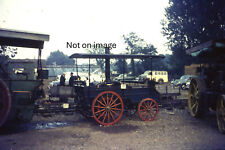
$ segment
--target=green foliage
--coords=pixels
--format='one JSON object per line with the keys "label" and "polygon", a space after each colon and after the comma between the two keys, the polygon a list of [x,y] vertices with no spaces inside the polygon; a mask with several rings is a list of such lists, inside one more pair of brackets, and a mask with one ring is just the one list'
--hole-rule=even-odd
{"label": "green foliage", "polygon": [[[132,32],[127,35],[123,35],[124,41],[127,45],[126,49],[128,54],[136,54],[140,52],[142,47],[142,45],[143,47],[145,43],[143,39],[139,38],[136,34],[137,33]],[[131,71],[133,75],[136,75],[135,66],[134,59],[131,59]]]}
{"label": "green foliage", "polygon": [[143,39],[139,38],[136,34],[137,33],[132,32],[127,35],[123,35],[123,38],[126,45],[127,43],[127,45],[126,49],[129,54],[135,54],[139,53],[144,45],[146,45],[146,44]]}
{"label": "green foliage", "polygon": [[116,64],[114,64],[116,68],[115,68],[119,74],[126,73],[128,72],[127,64],[126,60],[120,59],[119,59],[114,63]]}
{"label": "green foliage", "polygon": [[185,50],[195,46],[199,44],[210,40],[224,38],[225,36],[225,24],[224,20],[225,16],[225,0],[206,0],[208,1],[202,0],[169,0],[169,7],[166,8],[166,16],[165,14],[166,19],[162,21],[162,28],[164,36],[166,36],[168,40],[168,45],[173,52],[171,59],[172,68],[169,69],[182,75],[184,66],[186,64],[188,65],[194,61],[194,60],[185,54]]}
{"label": "green foliage", "polygon": [[[126,45],[127,43],[126,51],[127,49],[127,54],[147,54],[156,55],[157,53],[157,51],[155,47],[151,44],[146,43],[143,39],[137,36],[136,33],[132,32],[127,35],[123,35],[124,41]],[[135,63],[133,59],[132,59],[130,64],[131,68],[130,70],[133,74],[134,75],[140,74],[147,70],[151,69],[150,63],[150,59],[139,60]],[[152,69],[157,69],[157,63],[154,68]]]}
{"label": "green foliage", "polygon": [[[149,44],[146,44],[146,46],[142,48],[140,54],[147,54],[156,55],[157,53],[156,49],[153,45]],[[141,62],[143,69],[144,67],[144,71],[149,70],[151,69],[151,63],[150,59],[146,59],[142,60],[142,64]],[[158,67],[158,65],[159,61],[162,61],[160,60],[156,60],[153,62],[157,61],[156,62],[152,69],[154,70],[160,69]]]}
{"label": "green foliage", "polygon": [[0,55],[7,56],[10,58],[16,57],[14,56],[18,53],[17,52],[18,49],[14,47],[6,46],[1,46],[0,44]]}
{"label": "green foliage", "polygon": [[[92,49],[87,49],[88,53],[93,54],[105,54],[105,49],[103,48],[90,48]],[[106,59],[96,59],[97,65],[99,65],[102,72],[104,72],[105,60]]]}
{"label": "green foliage", "polygon": [[55,65],[74,65],[74,62],[76,62],[72,59],[71,59],[66,55],[62,52],[58,50],[57,51],[51,52],[49,57],[47,58],[46,63],[47,65],[51,65],[55,63],[57,64]]}

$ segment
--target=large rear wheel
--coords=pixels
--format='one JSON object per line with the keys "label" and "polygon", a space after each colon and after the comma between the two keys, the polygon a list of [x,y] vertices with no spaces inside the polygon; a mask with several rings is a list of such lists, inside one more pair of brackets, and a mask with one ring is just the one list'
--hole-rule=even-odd
{"label": "large rear wheel", "polygon": [[5,83],[0,79],[0,127],[4,124],[8,116],[11,106],[11,98],[9,90]]}
{"label": "large rear wheel", "polygon": [[191,115],[192,116],[198,118],[202,116],[203,115],[206,108],[205,103],[206,100],[203,99],[203,93],[206,89],[206,87],[205,82],[201,79],[197,79],[199,78],[195,79],[194,79],[191,81],[188,93],[188,108]]}
{"label": "large rear wheel", "polygon": [[219,100],[218,100],[216,109],[217,121],[218,128],[221,133],[225,133],[225,98],[223,95],[222,98],[221,96]]}
{"label": "large rear wheel", "polygon": [[95,120],[100,124],[104,126],[107,126],[112,125],[118,122],[122,116],[124,108],[123,100],[122,99],[116,92],[110,91],[103,91],[105,92],[101,92],[94,100],[92,104],[92,112]]}

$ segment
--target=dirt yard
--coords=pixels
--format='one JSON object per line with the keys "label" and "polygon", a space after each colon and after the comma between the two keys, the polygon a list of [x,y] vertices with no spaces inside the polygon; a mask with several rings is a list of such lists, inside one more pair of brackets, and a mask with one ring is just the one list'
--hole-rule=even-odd
{"label": "dirt yard", "polygon": [[25,124],[15,127],[8,127],[0,130],[0,150],[159,150],[203,150],[225,150],[225,135],[220,134],[217,130],[215,115],[213,112],[207,114],[205,118],[201,120],[197,120],[191,117],[185,109],[175,109],[171,110],[161,109],[156,119],[151,122],[144,122],[139,119],[137,115],[133,116],[128,116],[124,115],[122,119],[114,126],[106,127],[100,126],[92,120],[88,120],[78,114],[70,115],[71,116],[58,115],[51,117],[34,116],[33,120],[30,124]]}
{"label": "dirt yard", "polygon": [[[154,121],[148,122],[144,122],[139,119],[137,114],[132,116],[128,116],[124,114],[121,120],[113,126],[106,127],[98,125],[95,120],[88,120],[79,114],[67,115],[60,114],[49,117],[44,117],[40,115],[35,115],[30,123],[18,125],[13,125],[0,129],[0,150],[225,150],[225,135],[218,132],[217,128],[215,112],[209,112],[203,119],[199,120],[191,117],[187,111],[186,104],[187,91],[181,91],[181,96],[178,96],[176,101],[167,103],[167,107],[160,108],[159,114]],[[165,93],[165,86],[157,86],[157,89],[163,93]],[[177,92],[179,89],[169,87],[167,92]],[[182,103],[183,107],[179,107]]]}

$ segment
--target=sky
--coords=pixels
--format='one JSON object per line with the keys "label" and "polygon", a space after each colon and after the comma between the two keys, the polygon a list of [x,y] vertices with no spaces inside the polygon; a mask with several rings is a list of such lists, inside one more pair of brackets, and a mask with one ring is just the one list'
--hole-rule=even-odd
{"label": "sky", "polygon": [[[34,32],[48,34],[50,35],[50,41],[45,43],[42,58],[47,58],[50,54],[50,52],[58,50],[62,51],[66,54],[69,55],[80,52],[86,52],[84,48],[67,48],[65,43],[70,42],[83,44],[84,43],[116,43],[116,48],[112,49],[111,53],[120,53],[125,51],[126,44],[125,46],[122,36],[134,32],[141,38],[143,38],[146,42],[155,45],[159,54],[171,53],[165,44],[167,41],[165,37],[163,37],[160,22],[164,17],[165,12],[164,10],[168,5],[168,0],[100,0],[0,0],[0,28],[4,28]],[[34,50],[19,48],[18,53],[15,58],[37,58],[37,50]]]}

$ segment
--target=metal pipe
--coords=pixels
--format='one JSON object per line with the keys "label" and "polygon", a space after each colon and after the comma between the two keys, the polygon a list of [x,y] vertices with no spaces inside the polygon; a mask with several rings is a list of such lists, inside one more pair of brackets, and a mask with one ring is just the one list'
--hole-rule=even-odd
{"label": "metal pipe", "polygon": [[125,59],[123,59],[123,81],[124,83],[124,79],[125,67]]}
{"label": "metal pipe", "polygon": [[[105,74],[107,84],[109,81],[110,83],[110,58],[106,57],[105,60]],[[110,54],[110,52],[108,47],[105,47],[105,54]]]}
{"label": "metal pipe", "polygon": [[88,75],[89,81],[89,87],[90,85],[90,57],[89,60],[89,71]]}
{"label": "metal pipe", "polygon": [[78,78],[78,68],[77,59],[76,57],[75,62],[77,75]]}
{"label": "metal pipe", "polygon": [[42,66],[41,57],[42,50],[40,48],[38,51],[38,59],[37,70],[42,70]]}
{"label": "metal pipe", "polygon": [[152,61],[152,57],[150,57],[150,61],[151,73],[151,79],[152,81],[153,70]]}

